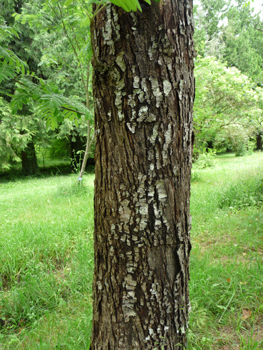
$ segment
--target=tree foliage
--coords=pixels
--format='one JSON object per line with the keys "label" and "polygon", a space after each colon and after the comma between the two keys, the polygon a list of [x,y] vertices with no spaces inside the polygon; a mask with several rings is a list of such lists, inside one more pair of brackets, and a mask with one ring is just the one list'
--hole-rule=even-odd
{"label": "tree foliage", "polygon": [[233,7],[227,13],[228,23],[226,27],[224,27],[222,38],[225,44],[224,58],[228,63],[229,66],[235,66],[243,73],[247,75],[255,81],[259,85],[263,86],[263,33],[259,30],[263,24],[260,19],[260,16],[254,14],[250,6],[245,6],[245,1],[240,0],[237,6]]}
{"label": "tree foliage", "polygon": [[256,130],[263,127],[262,103],[263,93],[263,89],[256,87],[251,79],[241,73],[237,68],[231,67],[227,67],[226,63],[221,62],[212,57],[207,57],[203,58],[199,57],[196,62],[195,77],[196,75],[196,94],[194,110],[194,125],[196,137],[196,147],[199,151],[208,146],[218,147],[227,146],[237,151],[241,144],[246,143]]}
{"label": "tree foliage", "polygon": [[196,148],[200,149],[205,148],[209,145],[216,147],[228,146],[236,151],[241,144],[246,143],[256,129],[263,127],[263,122],[261,105],[263,94],[263,89],[254,86],[253,81],[246,76],[240,73],[239,69],[232,67],[229,68],[224,64],[211,57],[199,58],[196,63],[195,75],[196,77],[196,95],[194,111],[194,124],[196,136]]}
{"label": "tree foliage", "polygon": [[196,148],[199,153],[208,146],[221,148],[224,146],[234,150],[238,153],[241,148],[245,150],[254,136],[259,135],[262,131],[262,90],[257,88],[263,85],[263,37],[262,32],[263,24],[259,15],[255,15],[249,3],[244,0],[240,0],[234,4],[227,0],[200,0],[195,6],[195,21],[196,25],[195,40],[198,57],[196,61],[196,94],[194,122],[196,133]]}

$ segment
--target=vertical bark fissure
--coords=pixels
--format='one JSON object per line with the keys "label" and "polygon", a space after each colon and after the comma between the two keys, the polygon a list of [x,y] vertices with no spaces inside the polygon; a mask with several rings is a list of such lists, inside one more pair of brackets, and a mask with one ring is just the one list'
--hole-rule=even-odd
{"label": "vertical bark fissure", "polygon": [[192,150],[193,60],[192,36],[193,30],[191,19],[192,13],[192,1],[166,0],[165,3],[142,4],[143,12],[129,14],[109,4],[95,19],[92,30],[95,59],[93,84],[97,141],[96,145],[95,216],[95,272],[93,284],[94,302],[93,328],[91,349],[148,349],[159,348],[178,350],[186,347],[186,333],[189,303],[188,282],[189,278],[190,224],[189,204],[190,188],[190,174]]}

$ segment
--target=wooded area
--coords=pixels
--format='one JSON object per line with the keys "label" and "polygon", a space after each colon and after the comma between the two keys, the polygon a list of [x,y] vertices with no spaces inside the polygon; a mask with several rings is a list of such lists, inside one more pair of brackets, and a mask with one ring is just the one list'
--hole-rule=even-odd
{"label": "wooded area", "polygon": [[[240,164],[251,162],[254,178],[248,182],[248,170],[240,170],[247,188],[242,185],[237,175],[231,182],[217,180],[213,183],[221,188],[221,193],[215,191],[215,198],[202,201],[202,205],[214,208],[217,215],[200,207],[193,217],[209,222],[225,215],[252,215],[261,222],[263,195],[261,171],[255,172],[262,160],[263,112],[263,21],[246,0],[238,0],[235,4],[226,0],[201,0],[193,4],[191,0],[111,0],[65,0],[2,0],[0,7],[0,174],[5,181],[48,175],[46,170],[53,174],[72,173],[69,188],[61,186],[56,195],[62,201],[82,201],[85,197],[90,211],[93,187],[90,183],[93,171],[88,165],[95,166],[94,209],[94,225],[86,238],[82,224],[77,224],[72,240],[67,234],[65,251],[61,240],[52,239],[55,246],[40,254],[32,247],[32,255],[37,257],[33,270],[28,265],[30,252],[23,262],[17,255],[15,265],[4,262],[0,278],[0,336],[6,349],[26,344],[30,333],[39,320],[75,301],[89,308],[85,316],[84,336],[77,346],[58,341],[42,347],[80,349],[193,349],[232,349],[224,341],[215,348],[206,336],[197,334],[203,322],[217,315],[216,311],[204,302],[200,308],[197,294],[191,299],[195,284],[189,285],[189,271],[191,244],[190,187],[201,186],[207,174],[212,174],[215,165],[221,171],[219,157],[244,157]],[[93,289],[91,294],[91,275],[80,272],[83,280],[64,288],[60,284],[79,262],[71,259],[71,251],[75,253],[75,240],[83,251],[94,250],[94,257],[85,258],[83,269],[94,270]],[[249,319],[254,309],[256,330],[262,311],[262,282],[259,289],[252,290],[258,301],[242,306],[244,320]],[[200,229],[194,220],[193,238],[197,248],[202,250],[202,235],[209,241],[209,230]],[[224,294],[228,299],[219,318],[220,327],[237,292],[240,281],[235,284],[233,295]],[[55,282],[48,277],[44,295],[36,286],[39,275],[54,275]],[[237,349],[259,349],[262,344],[252,337],[250,342],[240,342]],[[253,241],[257,263],[262,258],[259,237]],[[217,236],[225,237],[219,226],[210,230]],[[50,294],[53,282],[63,294],[54,289],[54,298],[44,296]],[[260,266],[248,266],[252,274],[259,274]],[[208,199],[213,197],[208,184],[204,192]],[[69,215],[70,209],[64,206],[60,216]],[[23,290],[22,284],[28,286],[30,281],[35,288]],[[91,329],[91,297],[93,301],[93,320]],[[43,306],[35,294],[42,295]],[[87,248],[85,240],[88,236],[90,241]],[[16,305],[13,312],[8,305]],[[255,229],[259,236],[263,230]]]}

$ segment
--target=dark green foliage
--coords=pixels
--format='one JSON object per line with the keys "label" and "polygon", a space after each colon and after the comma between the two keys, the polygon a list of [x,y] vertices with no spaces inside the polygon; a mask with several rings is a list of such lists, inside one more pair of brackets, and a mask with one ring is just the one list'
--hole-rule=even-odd
{"label": "dark green foliage", "polygon": [[70,155],[70,145],[69,140],[65,139],[67,138],[61,139],[56,138],[51,141],[50,147],[48,150],[48,154],[51,159],[69,159]]}
{"label": "dark green foliage", "polygon": [[199,55],[203,56],[214,56],[218,59],[223,59],[229,67],[233,66],[237,68],[244,74],[251,78],[259,85],[263,84],[263,73],[262,69],[263,59],[263,38],[262,33],[263,25],[262,20],[259,15],[255,15],[250,3],[246,0],[240,0],[234,4],[229,1],[221,0],[201,0],[199,4],[195,6],[195,17],[196,27],[195,36],[196,48]]}
{"label": "dark green foliage", "polygon": [[262,26],[262,22],[260,19],[259,15],[254,15],[250,6],[245,6],[246,2],[245,0],[238,2],[238,6],[233,7],[232,6],[227,15],[228,19],[228,24],[223,31],[223,40],[225,44],[224,58],[228,63],[228,65],[237,67],[242,73],[247,75],[252,78],[258,85],[263,86],[263,72],[262,68],[263,62],[263,36],[260,30]]}

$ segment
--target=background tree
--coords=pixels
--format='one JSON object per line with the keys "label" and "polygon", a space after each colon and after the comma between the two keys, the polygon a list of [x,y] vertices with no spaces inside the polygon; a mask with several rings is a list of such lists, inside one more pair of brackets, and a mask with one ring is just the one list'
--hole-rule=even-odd
{"label": "background tree", "polygon": [[223,40],[225,44],[224,57],[229,66],[234,66],[240,70],[244,74],[253,79],[257,85],[262,86],[263,82],[263,35],[258,29],[261,25],[260,16],[254,14],[253,9],[249,6],[245,6],[246,2],[245,0],[239,0],[236,6],[232,6],[227,13],[228,22],[223,31]]}
{"label": "background tree", "polygon": [[[9,105],[1,96],[0,98],[0,170],[8,170],[14,164],[21,162],[21,158],[18,158],[22,148],[23,150],[26,146],[30,135],[25,132],[22,136],[17,125],[19,117],[16,115],[12,115]],[[20,152],[18,151],[20,147]]]}
{"label": "background tree", "polygon": [[238,154],[244,152],[248,144],[249,139],[256,131],[261,129],[263,125],[261,102],[263,91],[261,88],[255,88],[253,81],[246,76],[242,74],[235,68],[227,68],[226,65],[210,57],[205,58],[198,58],[196,61],[195,75],[196,79],[196,96],[194,110],[194,126],[196,139],[195,144],[196,151],[199,153],[207,147],[219,149],[223,147],[227,147],[233,150]]}
{"label": "background tree", "polygon": [[[62,124],[66,117],[72,122],[66,124],[72,126],[67,136],[70,140],[72,164],[74,170],[80,161],[80,153],[85,150],[82,171],[80,177],[82,177],[93,140],[92,123],[93,117],[91,91],[90,87],[91,67],[90,63],[92,51],[89,42],[89,31],[87,27],[88,24],[83,12],[82,8],[76,11],[76,7],[68,3],[66,7],[58,1],[48,1],[44,2],[36,3],[26,5],[23,9],[23,15],[15,16],[23,23],[28,22],[35,32],[34,46],[42,48],[42,56],[39,65],[47,70],[49,91],[46,92],[39,89],[37,94],[33,97],[38,104],[40,113],[55,127]],[[30,83],[22,81],[26,87],[22,93],[27,91],[31,92]],[[84,133],[81,124],[85,123],[85,130]],[[78,114],[78,120],[75,119]],[[83,114],[83,118],[79,117]]]}
{"label": "background tree", "polygon": [[[60,2],[42,1],[35,2],[20,2],[19,12],[15,16],[17,28],[30,25],[30,29],[34,35],[29,45],[25,45],[24,50],[28,56],[33,58],[36,63],[38,76],[36,71],[20,75],[20,71],[9,74],[9,78],[13,78],[11,82],[14,86],[14,77],[17,83],[15,94],[12,99],[12,107],[14,111],[25,110],[25,106],[34,105],[39,118],[44,118],[53,129],[63,125],[65,119],[70,119],[66,124],[72,128],[63,128],[64,136],[69,140],[71,147],[71,155],[77,164],[79,163],[79,154],[86,150],[85,155],[86,159],[94,137],[92,129],[93,114],[90,82],[91,78],[91,49],[88,38],[89,33],[83,11],[76,12],[73,6],[60,6]],[[65,130],[68,130],[68,135],[65,135]],[[86,169],[84,163],[82,172]],[[7,63],[3,66],[6,70]],[[82,127],[83,122],[86,128]]]}
{"label": "background tree", "polygon": [[222,36],[222,29],[224,25],[230,6],[230,1],[220,0],[206,1],[208,0],[202,0],[194,6],[195,33],[194,35],[195,47],[199,56],[214,56],[221,59],[224,53],[224,49],[225,45]]}
{"label": "background tree", "polygon": [[[7,49],[1,50],[0,53],[3,58],[1,63],[2,81],[0,85],[0,94],[10,103],[10,94],[13,94],[15,90],[15,78],[23,72],[24,73],[23,69],[25,65],[33,72],[38,70],[38,72],[41,76],[41,72],[38,69],[36,59],[27,53],[26,48],[29,46],[32,39],[32,31],[25,26],[18,28],[15,24],[12,14],[14,11],[21,12],[23,1],[16,2],[14,1],[3,1],[1,5],[1,13],[0,20],[3,25],[1,33],[1,40],[6,46],[8,45]],[[30,139],[28,144],[21,150],[22,166],[22,171],[29,174],[31,173],[35,173],[38,169],[34,145],[32,139]],[[18,112],[16,113],[27,118],[32,112],[27,104]],[[23,60],[26,64],[21,63]],[[19,61],[20,65],[16,66]],[[19,29],[20,34],[17,33]]]}
{"label": "background tree", "polygon": [[229,148],[241,155],[245,152],[253,137],[257,139],[257,146],[260,150],[262,126],[262,106],[260,102],[262,98],[262,90],[256,88],[261,85],[262,65],[263,54],[262,50],[263,44],[260,29],[262,25],[259,15],[255,15],[252,8],[246,1],[240,0],[234,5],[228,1],[216,0],[211,3],[205,0],[201,0],[195,7],[195,21],[196,25],[195,38],[197,52],[200,57],[196,62],[196,75],[197,83],[194,122],[196,134],[196,157],[208,147],[215,147],[219,150]]}
{"label": "background tree", "polygon": [[262,76],[263,45],[261,32],[262,26],[262,22],[259,14],[255,15],[254,10],[246,0],[240,0],[233,4],[229,1],[221,0],[200,0],[195,6],[195,39],[197,52],[201,56],[214,56],[218,59],[222,59],[227,62],[227,66],[233,66],[237,68],[244,74],[253,79],[257,84],[261,84]]}

